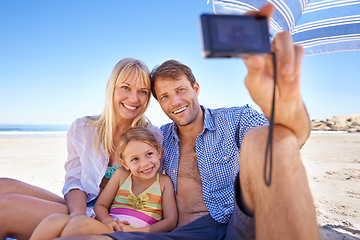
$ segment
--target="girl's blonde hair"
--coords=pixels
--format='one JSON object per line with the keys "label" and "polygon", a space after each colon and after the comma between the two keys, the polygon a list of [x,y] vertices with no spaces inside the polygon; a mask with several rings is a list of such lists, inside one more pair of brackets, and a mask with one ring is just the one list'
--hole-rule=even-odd
{"label": "girl's blonde hair", "polygon": [[125,150],[129,142],[134,141],[140,141],[149,145],[161,152],[161,147],[160,145],[150,130],[144,127],[133,127],[128,129],[125,133],[121,135],[118,146],[116,150],[117,153],[120,157],[120,159],[123,159],[123,153]]}
{"label": "girl's blonde hair", "polygon": [[124,58],[116,64],[107,83],[105,101],[105,105],[103,113],[99,116],[94,118],[87,118],[87,121],[93,125],[96,129],[95,133],[94,144],[98,153],[100,152],[100,145],[108,156],[117,149],[113,144],[113,135],[116,129],[115,113],[113,100],[114,98],[114,91],[116,87],[126,81],[131,74],[134,73],[134,79],[138,79],[139,82],[134,82],[134,84],[143,84],[149,89],[147,102],[145,104],[142,110],[134,119],[131,126],[147,126],[148,122],[144,113],[147,109],[149,105],[151,93],[150,92],[151,85],[150,80],[150,74],[148,68],[142,61],[130,58]]}

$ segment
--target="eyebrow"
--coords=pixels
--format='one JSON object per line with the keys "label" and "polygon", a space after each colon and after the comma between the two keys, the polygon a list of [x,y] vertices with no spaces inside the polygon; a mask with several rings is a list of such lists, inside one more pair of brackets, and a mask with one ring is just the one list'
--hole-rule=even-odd
{"label": "eyebrow", "polygon": [[[128,85],[126,86],[130,86],[132,85],[125,81],[122,83]],[[145,87],[144,88],[140,88],[140,90],[145,90],[143,89],[148,90],[150,89],[146,87]]]}
{"label": "eyebrow", "polygon": [[134,154],[136,155],[125,156],[125,158],[132,160],[132,159],[137,158],[138,158],[138,154]]}

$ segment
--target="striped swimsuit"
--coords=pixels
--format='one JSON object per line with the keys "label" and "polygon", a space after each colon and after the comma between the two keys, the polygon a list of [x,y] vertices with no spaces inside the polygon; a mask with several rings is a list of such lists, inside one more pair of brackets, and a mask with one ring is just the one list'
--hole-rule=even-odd
{"label": "striped swimsuit", "polygon": [[162,202],[162,195],[160,187],[159,178],[159,173],[157,173],[157,177],[155,182],[147,189],[142,193],[136,196],[132,193],[132,173],[120,187],[110,208],[109,216],[115,220],[118,219],[121,221],[128,221],[132,227],[138,228],[148,226],[153,224],[163,219]]}

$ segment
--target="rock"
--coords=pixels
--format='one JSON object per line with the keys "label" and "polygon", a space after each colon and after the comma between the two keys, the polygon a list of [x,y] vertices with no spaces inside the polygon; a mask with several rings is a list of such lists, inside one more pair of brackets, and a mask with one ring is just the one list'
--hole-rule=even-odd
{"label": "rock", "polygon": [[311,122],[311,126],[312,130],[331,131],[339,131],[356,132],[360,132],[360,114],[353,114],[349,115],[343,115],[335,116],[331,118],[327,119],[313,119]]}
{"label": "rock", "polygon": [[347,132],[352,133],[356,132],[360,132],[360,129],[352,128],[351,128],[347,130]]}

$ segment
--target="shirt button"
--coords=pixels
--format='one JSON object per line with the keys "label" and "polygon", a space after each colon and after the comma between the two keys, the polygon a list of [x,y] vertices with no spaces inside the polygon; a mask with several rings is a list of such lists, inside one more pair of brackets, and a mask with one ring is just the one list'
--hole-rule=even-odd
{"label": "shirt button", "polygon": [[227,157],[224,157],[224,160],[227,160]]}
{"label": "shirt button", "polygon": [[175,173],[176,172],[174,168],[173,173]]}
{"label": "shirt button", "polygon": [[179,154],[178,150],[177,152],[176,150],[176,154]]}

